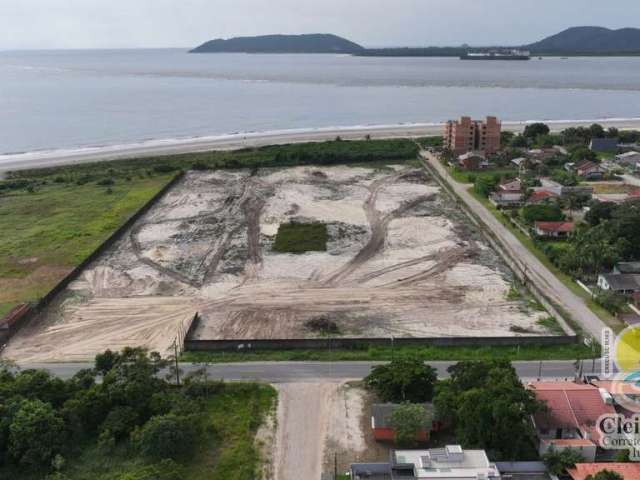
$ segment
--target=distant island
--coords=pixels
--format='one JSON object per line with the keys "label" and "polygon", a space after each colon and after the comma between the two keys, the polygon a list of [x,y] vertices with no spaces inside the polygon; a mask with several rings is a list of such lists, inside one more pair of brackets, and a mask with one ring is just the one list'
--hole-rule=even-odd
{"label": "distant island", "polygon": [[364,50],[362,46],[341,37],[331,34],[304,34],[300,35],[272,35],[249,37],[239,37],[228,39],[217,39],[206,42],[192,50],[191,53],[317,53],[330,53],[357,54]]}
{"label": "distant island", "polygon": [[461,56],[471,51],[485,51],[493,49],[525,49],[538,56],[595,56],[640,55],[640,28],[627,28],[612,30],[607,28],[586,26],[588,27],[573,27],[532,44],[512,46],[477,46],[471,47],[466,45],[454,47],[408,47],[368,49],[349,40],[332,34],[272,35],[211,40],[193,49],[190,53],[337,53],[361,56],[418,57],[450,57]]}

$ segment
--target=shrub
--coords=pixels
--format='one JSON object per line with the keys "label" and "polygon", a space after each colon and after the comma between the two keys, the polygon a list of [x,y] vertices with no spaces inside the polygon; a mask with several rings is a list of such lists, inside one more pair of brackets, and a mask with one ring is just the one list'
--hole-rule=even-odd
{"label": "shrub", "polygon": [[96,185],[103,186],[112,186],[116,183],[115,182],[112,178],[105,178],[96,182]]}
{"label": "shrub", "polygon": [[612,291],[602,291],[596,295],[594,301],[599,305],[612,314],[615,315],[622,312],[628,302],[624,296]]}
{"label": "shrub", "polygon": [[547,205],[541,204],[539,205],[528,205],[523,207],[521,215],[522,217],[527,223],[532,224],[537,221],[561,221],[564,217],[561,208],[557,205]]}
{"label": "shrub", "polygon": [[165,164],[161,164],[153,167],[153,171],[160,173],[169,173],[174,171],[178,168],[172,165]]}
{"label": "shrub", "polygon": [[156,459],[175,459],[186,456],[192,452],[197,438],[197,429],[192,419],[171,414],[152,417],[143,427],[135,430],[132,435],[132,439],[139,449],[142,455],[149,458]]}

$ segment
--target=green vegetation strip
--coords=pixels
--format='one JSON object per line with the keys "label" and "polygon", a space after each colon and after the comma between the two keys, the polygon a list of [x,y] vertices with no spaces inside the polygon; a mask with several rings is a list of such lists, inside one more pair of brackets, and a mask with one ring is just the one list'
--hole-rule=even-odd
{"label": "green vegetation strip", "polygon": [[426,361],[449,361],[502,359],[513,361],[552,360],[569,360],[593,358],[599,356],[599,350],[594,350],[581,344],[546,346],[539,345],[514,347],[508,346],[500,346],[486,347],[482,346],[462,347],[405,346],[401,347],[369,347],[365,346],[361,349],[311,350],[258,351],[252,352],[185,352],[180,361],[200,363],[227,363],[261,361],[391,361],[395,356],[416,355]]}

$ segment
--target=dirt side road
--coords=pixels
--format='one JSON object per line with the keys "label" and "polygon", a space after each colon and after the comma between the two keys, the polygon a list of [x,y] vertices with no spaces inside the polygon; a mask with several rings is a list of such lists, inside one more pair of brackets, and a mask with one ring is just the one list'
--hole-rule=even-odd
{"label": "dirt side road", "polygon": [[324,445],[331,413],[331,398],[335,396],[340,383],[291,383],[277,385],[278,395],[277,429],[276,445],[273,462],[275,480],[320,479],[322,472]]}
{"label": "dirt side road", "polygon": [[574,320],[587,332],[599,341],[602,336],[602,330],[607,326],[585,304],[582,298],[576,295],[553,274],[504,226],[479,202],[467,191],[470,185],[458,183],[452,179],[446,169],[439,161],[436,156],[426,151],[422,151],[421,155],[440,175],[481,220],[486,225],[490,228],[513,258],[517,260],[523,270],[527,272],[527,275],[547,297],[571,314]]}

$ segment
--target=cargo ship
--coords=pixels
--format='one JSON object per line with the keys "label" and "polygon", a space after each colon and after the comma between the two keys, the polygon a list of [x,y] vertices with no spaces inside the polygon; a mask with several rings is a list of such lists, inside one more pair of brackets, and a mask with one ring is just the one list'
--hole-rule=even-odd
{"label": "cargo ship", "polygon": [[481,52],[468,52],[460,56],[460,60],[530,60],[531,56],[529,51],[521,50],[491,50],[493,51]]}

